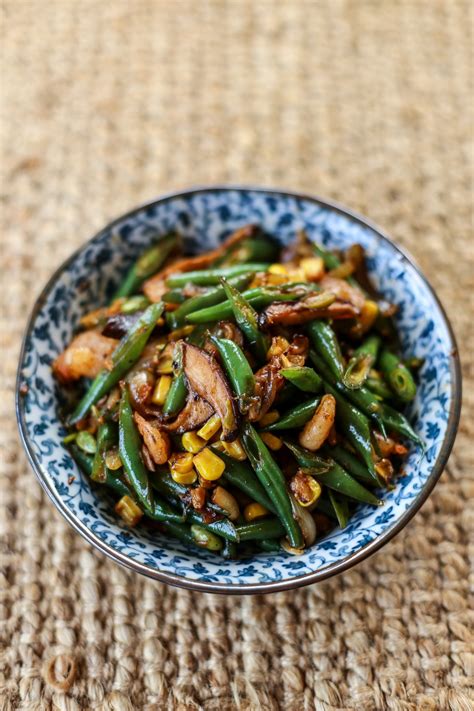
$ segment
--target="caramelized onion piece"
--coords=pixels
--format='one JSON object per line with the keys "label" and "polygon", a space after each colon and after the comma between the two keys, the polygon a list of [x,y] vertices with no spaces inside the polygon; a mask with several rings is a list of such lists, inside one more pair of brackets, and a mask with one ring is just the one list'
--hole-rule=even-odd
{"label": "caramelized onion piece", "polygon": [[320,403],[312,417],[305,425],[299,436],[299,442],[302,446],[311,451],[317,451],[322,445],[329,435],[335,419],[336,403],[334,396],[326,393],[322,398]]}
{"label": "caramelized onion piece", "polygon": [[52,367],[55,375],[61,382],[68,383],[83,377],[93,378],[106,366],[107,360],[117,345],[117,340],[103,336],[98,330],[89,330],[75,336],[69,346],[55,360]]}
{"label": "caramelized onion piece", "polygon": [[362,291],[358,288],[349,284],[346,280],[326,275],[320,282],[321,289],[332,292],[336,296],[339,301],[347,302],[353,306],[359,312],[362,308],[365,301],[365,297]]}
{"label": "caramelized onion piece", "polygon": [[159,423],[157,422],[148,421],[137,412],[134,412],[134,419],[140,434],[153,461],[158,465],[166,463],[171,453],[171,444],[170,439],[166,432],[161,431]]}

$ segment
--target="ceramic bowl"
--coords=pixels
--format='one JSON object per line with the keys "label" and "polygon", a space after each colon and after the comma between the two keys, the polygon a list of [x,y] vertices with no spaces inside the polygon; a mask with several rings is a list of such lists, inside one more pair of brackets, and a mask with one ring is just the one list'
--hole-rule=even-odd
{"label": "ceramic bowl", "polygon": [[[205,187],[165,196],[133,210],[111,223],[85,244],[56,271],[37,300],[29,320],[20,357],[17,386],[17,414],[21,436],[35,474],[57,509],[86,540],[118,563],[160,581],[200,591],[230,593],[258,593],[284,590],[319,581],[346,570],[372,554],[402,529],[426,500],[443,470],[454,441],[460,409],[460,372],[455,339],[441,304],[412,258],[367,220],[328,200],[276,190],[247,187]],[[383,492],[384,507],[376,508],[360,505],[344,531],[337,528],[299,557],[265,553],[235,561],[225,561],[205,551],[192,549],[144,526],[131,531],[122,526],[114,512],[110,495],[85,479],[61,442],[65,432],[58,415],[62,394],[51,374],[50,363],[69,341],[83,313],[106,302],[132,260],[148,245],[154,236],[175,228],[183,235],[189,252],[207,251],[236,228],[249,222],[257,223],[286,245],[302,227],[311,238],[331,248],[344,248],[356,242],[365,246],[369,270],[378,289],[399,307],[397,319],[404,353],[424,358],[416,400],[408,407],[408,415],[427,446],[424,453],[413,447],[404,465],[405,475],[398,480],[394,490]]]}

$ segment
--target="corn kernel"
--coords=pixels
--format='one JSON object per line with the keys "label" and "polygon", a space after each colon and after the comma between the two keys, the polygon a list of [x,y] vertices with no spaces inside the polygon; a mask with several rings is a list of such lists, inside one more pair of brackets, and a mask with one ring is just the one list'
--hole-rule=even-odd
{"label": "corn kernel", "polygon": [[307,280],[304,270],[300,268],[294,268],[288,271],[288,280],[294,282],[303,282]]}
{"label": "corn kernel", "polygon": [[278,411],[276,410],[271,410],[261,417],[259,421],[259,425],[263,427],[270,425],[274,423],[278,420],[280,416]]}
{"label": "corn kernel", "polygon": [[194,432],[187,432],[182,435],[181,442],[184,449],[188,452],[195,454],[199,452],[206,444],[206,441],[200,437]]}
{"label": "corn kernel", "polygon": [[170,375],[162,375],[157,382],[151,399],[153,403],[159,406],[163,406],[166,400],[167,395],[171,385],[172,379]]}
{"label": "corn kernel", "polygon": [[220,440],[216,441],[212,443],[212,448],[217,451],[227,453],[226,448],[226,444],[228,444]]}
{"label": "corn kernel", "polygon": [[161,358],[160,357],[156,370],[158,374],[163,375],[173,374],[173,358],[166,356]]}
{"label": "corn kernel", "polygon": [[218,415],[214,414],[200,429],[197,433],[198,436],[206,440],[211,439],[221,428],[221,421]]}
{"label": "corn kernel", "polygon": [[359,319],[362,329],[364,333],[368,331],[372,326],[379,313],[379,309],[378,304],[374,301],[370,300],[366,300],[363,305]]}
{"label": "corn kernel", "polygon": [[170,468],[178,472],[183,473],[189,472],[193,467],[193,454],[189,452],[185,452],[183,453],[176,453],[172,454],[168,461]]}
{"label": "corn kernel", "polygon": [[105,463],[108,469],[115,471],[119,469],[122,465],[122,461],[119,454],[119,453],[116,447],[106,452],[105,459]]}
{"label": "corn kernel", "polygon": [[301,506],[306,507],[312,506],[320,498],[322,491],[321,485],[312,477],[308,475],[305,482],[306,485],[304,489],[300,491],[301,495],[294,494],[296,499]]}
{"label": "corn kernel", "polygon": [[306,279],[312,282],[320,280],[324,274],[324,263],[322,258],[318,257],[310,257],[301,259],[300,265],[305,275]]}
{"label": "corn kernel", "polygon": [[176,483],[187,486],[192,484],[196,481],[197,477],[197,473],[193,468],[186,472],[182,472],[178,471],[171,466],[170,472],[173,479]]}
{"label": "corn kernel", "polygon": [[244,517],[247,522],[250,522],[254,520],[268,515],[269,511],[265,507],[259,503],[255,502],[247,505],[243,512]]}
{"label": "corn kernel", "polygon": [[287,274],[267,273],[265,276],[265,285],[270,286],[276,286],[288,283],[290,279],[289,275]]}
{"label": "corn kernel", "polygon": [[237,460],[241,461],[246,460],[247,456],[240,440],[241,439],[237,439],[232,442],[222,442],[224,451],[231,457]]}
{"label": "corn kernel", "polygon": [[286,267],[282,264],[276,263],[269,266],[268,271],[271,274],[283,275],[287,275],[288,271]]}
{"label": "corn kernel", "polygon": [[194,456],[193,461],[195,467],[202,478],[208,481],[215,481],[221,477],[225,468],[225,463],[211,450],[206,446],[201,452]]}
{"label": "corn kernel", "polygon": [[167,337],[168,341],[175,341],[184,338],[190,334],[194,329],[194,325],[188,323],[188,325],[170,332]]}
{"label": "corn kernel", "polygon": [[260,436],[264,443],[273,451],[277,451],[281,448],[283,444],[282,439],[268,432],[263,432]]}
{"label": "corn kernel", "polygon": [[139,507],[128,495],[124,495],[115,506],[115,511],[123,520],[128,526],[133,527],[139,522],[143,515],[143,511]]}

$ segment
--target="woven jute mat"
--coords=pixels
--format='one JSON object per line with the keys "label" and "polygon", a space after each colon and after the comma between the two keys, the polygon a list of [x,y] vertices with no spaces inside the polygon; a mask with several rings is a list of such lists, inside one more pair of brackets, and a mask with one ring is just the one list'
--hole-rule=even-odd
{"label": "woven jute mat", "polygon": [[[1,457],[0,709],[38,711],[189,709],[318,710],[466,711],[473,708],[468,549],[474,419],[473,396],[468,377],[473,364],[472,241],[472,2],[459,0],[327,0],[315,3],[298,0],[133,0],[2,0],[2,160],[0,433]],[[230,598],[179,591],[138,577],[103,558],[69,528],[42,493],[20,447],[13,410],[13,386],[21,336],[32,301],[55,267],[109,219],[164,191],[218,181],[290,187],[331,197],[369,215],[413,253],[443,300],[458,336],[465,373],[464,415],[453,455],[433,495],[408,527],[378,554],[337,579],[301,590],[262,597]]]}

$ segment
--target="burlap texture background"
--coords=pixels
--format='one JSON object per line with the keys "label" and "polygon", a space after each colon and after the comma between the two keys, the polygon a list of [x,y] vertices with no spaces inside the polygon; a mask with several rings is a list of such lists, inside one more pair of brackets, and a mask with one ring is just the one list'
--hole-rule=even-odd
{"label": "burlap texture background", "polygon": [[107,220],[161,192],[210,181],[249,182],[313,191],[339,200],[372,217],[415,255],[446,306],[459,340],[466,376],[472,366],[472,177],[472,3],[467,0],[259,0],[47,0],[2,0],[2,218],[0,259],[2,279],[0,414],[1,470],[0,709],[42,710],[229,709],[464,711],[473,708],[468,601],[469,490],[472,486],[473,400],[466,381],[464,416],[451,460],[430,500],[403,533],[376,556],[340,578],[292,593],[241,599],[192,594],[147,581],[108,562],[74,534],[42,494],[20,448],[13,412],[14,379],[21,334],[35,296],[54,268]]}

